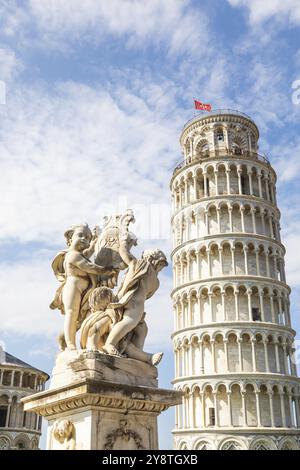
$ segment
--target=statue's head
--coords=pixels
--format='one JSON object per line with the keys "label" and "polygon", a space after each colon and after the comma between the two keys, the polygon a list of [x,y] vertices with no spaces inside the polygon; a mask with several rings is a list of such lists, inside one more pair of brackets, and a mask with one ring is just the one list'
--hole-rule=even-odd
{"label": "statue's head", "polygon": [[76,249],[79,251],[83,251],[85,249],[89,247],[92,237],[92,233],[87,223],[79,224],[71,226],[64,234],[66,241],[67,245]]}
{"label": "statue's head", "polygon": [[75,429],[74,424],[69,420],[66,419],[62,420],[56,420],[53,426],[53,435],[55,439],[61,443],[62,443],[66,440],[69,440],[74,437]]}
{"label": "statue's head", "polygon": [[114,295],[112,290],[107,287],[99,287],[94,289],[91,293],[89,297],[89,304],[91,308],[92,311],[103,311],[107,308],[110,303],[114,301]]}
{"label": "statue's head", "polygon": [[168,264],[167,259],[165,255],[161,250],[157,249],[152,249],[148,250],[145,250],[142,255],[142,258],[150,262],[157,272],[161,271],[164,267],[168,266]]}

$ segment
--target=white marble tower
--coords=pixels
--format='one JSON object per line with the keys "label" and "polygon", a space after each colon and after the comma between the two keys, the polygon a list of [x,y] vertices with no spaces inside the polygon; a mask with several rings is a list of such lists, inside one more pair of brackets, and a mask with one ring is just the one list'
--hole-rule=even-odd
{"label": "white marble tower", "polygon": [[295,333],[291,325],[289,302],[290,288],[286,283],[284,264],[285,249],[280,239],[280,215],[276,201],[276,175],[267,158],[258,153],[259,130],[251,118],[242,113],[229,110],[219,110],[199,115],[185,125],[180,140],[184,160],[174,171],[171,183],[173,206],[172,226],[173,232],[173,250],[172,254],[174,282],[172,295],[174,310],[175,389],[184,391],[183,405],[177,406],[174,439],[176,449],[299,449],[300,431],[299,381],[293,358],[293,342]]}

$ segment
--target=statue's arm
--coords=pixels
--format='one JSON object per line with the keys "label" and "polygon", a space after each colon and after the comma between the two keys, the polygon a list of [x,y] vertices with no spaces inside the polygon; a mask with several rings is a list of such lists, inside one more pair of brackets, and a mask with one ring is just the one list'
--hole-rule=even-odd
{"label": "statue's arm", "polygon": [[92,240],[90,244],[89,248],[87,248],[87,249],[83,251],[83,255],[88,258],[90,258],[94,252],[96,243],[97,243],[98,239],[96,238]]}
{"label": "statue's arm", "polygon": [[134,255],[129,251],[127,245],[127,241],[126,239],[122,237],[120,241],[119,253],[122,259],[127,266],[129,266],[130,265],[132,261],[136,261],[136,259]]}
{"label": "statue's arm", "polygon": [[112,271],[111,267],[105,267],[97,265],[93,263],[79,254],[79,255],[74,256],[70,261],[71,263],[83,271],[84,271],[90,274],[110,274]]}

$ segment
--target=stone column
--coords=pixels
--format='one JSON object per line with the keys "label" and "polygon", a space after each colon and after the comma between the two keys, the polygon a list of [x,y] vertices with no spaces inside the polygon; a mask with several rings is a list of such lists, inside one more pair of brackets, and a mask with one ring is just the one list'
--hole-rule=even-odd
{"label": "stone column", "polygon": [[184,181],[184,185],[185,197],[185,202],[187,203],[191,202],[189,200],[189,193],[188,182],[188,178],[186,177]]}
{"label": "stone column", "polygon": [[208,267],[209,277],[212,277],[211,260],[211,253],[209,248],[208,247],[207,251]]}
{"label": "stone column", "polygon": [[227,189],[227,193],[229,196],[231,192],[230,189],[230,170],[226,169],[226,177]]}
{"label": "stone column", "polygon": [[200,363],[200,374],[203,374],[204,373],[204,369],[203,352],[203,343],[200,339],[198,343],[199,347]]}
{"label": "stone column", "polygon": [[204,184],[204,197],[207,197],[208,195],[207,180],[207,173],[205,172],[203,172]]}
{"label": "stone column", "polygon": [[208,215],[208,211],[206,208],[204,212],[205,214],[205,218],[206,234],[208,235],[210,234],[209,219]]}
{"label": "stone column", "polygon": [[222,310],[222,320],[225,321],[226,321],[226,317],[225,304],[225,296],[226,294],[224,290],[221,290],[221,294]]}
{"label": "stone column", "polygon": [[239,369],[242,373],[243,371],[243,365],[242,348],[242,340],[240,338],[237,340],[238,346],[239,362]]}
{"label": "stone column", "polygon": [[241,206],[240,209],[241,216],[241,220],[242,232],[245,233],[245,213],[244,215],[245,210],[244,206]]}
{"label": "stone column", "polygon": [[238,179],[238,187],[239,195],[242,195],[242,189],[241,178],[242,170],[238,167],[237,171]]}
{"label": "stone column", "polygon": [[205,392],[200,392],[202,408],[202,417],[201,415],[202,421],[202,428],[204,429],[206,426],[206,414],[205,397]]}
{"label": "stone column", "polygon": [[229,214],[229,218],[230,232],[233,233],[233,223],[232,210],[233,210],[231,206],[228,208]]}
{"label": "stone column", "polygon": [[275,348],[275,352],[276,368],[276,372],[279,373],[280,373],[280,363],[279,354],[278,345],[279,345],[278,341],[274,341]]}
{"label": "stone column", "polygon": [[259,195],[259,196],[262,200],[263,197],[262,190],[262,184],[261,180],[262,176],[261,173],[258,173],[257,175],[258,179]]}
{"label": "stone column", "polygon": [[250,172],[248,169],[249,185],[249,189],[250,195],[253,195],[253,191],[252,178],[252,173],[251,169]]}
{"label": "stone column", "polygon": [[219,412],[218,407],[217,392],[213,392],[214,401],[215,413],[215,426],[218,427],[219,427]]}
{"label": "stone column", "polygon": [[261,313],[261,318],[262,322],[265,322],[265,318],[264,305],[264,294],[262,290],[259,290],[260,307]]}
{"label": "stone column", "polygon": [[245,269],[245,275],[248,275],[248,250],[249,252],[248,246],[244,246],[243,249],[244,253]]}
{"label": "stone column", "polygon": [[270,409],[271,419],[271,427],[273,427],[274,429],[275,425],[274,411],[273,402],[273,392],[268,392],[269,398]]}
{"label": "stone column", "polygon": [[270,277],[270,270],[269,259],[269,255],[268,250],[266,253],[265,251],[266,263],[267,277]]}
{"label": "stone column", "polygon": [[265,362],[266,372],[269,373],[270,371],[269,366],[268,349],[267,340],[265,340],[263,341],[264,349]]}
{"label": "stone column", "polygon": [[254,252],[255,250],[256,262],[256,270],[257,276],[260,276],[260,270],[259,255],[259,250],[260,249],[256,248],[255,248]]}
{"label": "stone column", "polygon": [[256,339],[254,338],[252,338],[251,341],[252,360],[252,366],[253,372],[257,372],[256,356],[255,349]]}
{"label": "stone column", "polygon": [[246,427],[247,427],[247,414],[246,401],[245,396],[246,398],[246,392],[244,391],[241,392],[242,400],[243,417],[243,426]]}
{"label": "stone column", "polygon": [[201,262],[200,251],[196,251],[196,256],[197,270],[199,279],[201,278],[201,274],[200,263]]}
{"label": "stone column", "polygon": [[194,201],[198,200],[197,199],[197,175],[194,175],[193,179],[194,189]]}
{"label": "stone column", "polygon": [[259,391],[255,391],[256,400],[256,404],[257,420],[257,426],[260,427],[261,427],[261,417],[260,402],[259,397],[260,393]]}
{"label": "stone column", "polygon": [[285,374],[287,375],[289,374],[287,358],[287,347],[286,343],[283,343],[282,347],[283,347],[284,366],[285,370]]}
{"label": "stone column", "polygon": [[212,340],[210,342],[211,346],[212,356],[213,374],[214,373],[218,372],[216,370],[216,365],[215,348],[215,342],[216,341]]}
{"label": "stone column", "polygon": [[11,413],[11,407],[12,399],[10,398],[8,398],[8,405],[6,419],[5,427],[8,428],[9,426],[10,417]]}
{"label": "stone column", "polygon": [[220,213],[220,209],[218,206],[216,210],[217,212],[217,218],[218,228],[218,232],[221,233],[221,222]]}
{"label": "stone column", "polygon": [[217,197],[219,195],[218,184],[218,170],[215,170],[214,175],[215,173],[215,193]]}
{"label": "stone column", "polygon": [[219,255],[220,269],[220,273],[223,277],[224,273],[223,268],[223,251],[222,247],[218,249]]}
{"label": "stone column", "polygon": [[281,411],[282,419],[282,425],[285,429],[287,427],[286,416],[285,410],[284,397],[284,392],[280,392]]}
{"label": "stone column", "polygon": [[291,421],[291,427],[295,427],[294,417],[294,413],[292,401],[292,397],[291,393],[288,393],[289,405]]}
{"label": "stone column", "polygon": [[231,391],[228,391],[227,393],[228,399],[228,403],[229,419],[229,426],[232,427],[233,427],[232,410],[231,395]]}
{"label": "stone column", "polygon": [[252,316],[252,301],[251,297],[252,293],[252,289],[250,288],[247,289],[248,303],[248,309],[249,321],[253,321]]}
{"label": "stone column", "polygon": [[236,274],[235,257],[235,247],[233,244],[231,247],[232,266],[232,274],[234,275]]}
{"label": "stone column", "polygon": [[270,197],[268,183],[268,179],[266,176],[265,181],[266,195],[268,202],[270,199]]}
{"label": "stone column", "polygon": [[224,341],[224,346],[225,360],[225,364],[226,372],[229,372],[229,363],[228,346],[228,339],[225,338]]}
{"label": "stone column", "polygon": [[238,299],[238,290],[234,290],[235,302],[235,320],[237,321],[239,320],[239,316]]}
{"label": "stone column", "polygon": [[213,293],[211,292],[208,293],[209,303],[209,307],[211,319],[212,322],[214,322],[213,307],[212,303],[212,299]]}
{"label": "stone column", "polygon": [[202,312],[201,298],[201,294],[197,294],[198,303],[199,313],[199,321],[201,325],[203,323]]}
{"label": "stone column", "polygon": [[256,222],[255,213],[255,209],[253,208],[251,208],[252,219],[253,229],[253,233],[255,233],[256,235],[257,231]]}
{"label": "stone column", "polygon": [[276,322],[275,313],[274,302],[274,298],[273,294],[271,294],[269,295],[270,301],[271,310],[272,322],[274,323],[278,323]]}

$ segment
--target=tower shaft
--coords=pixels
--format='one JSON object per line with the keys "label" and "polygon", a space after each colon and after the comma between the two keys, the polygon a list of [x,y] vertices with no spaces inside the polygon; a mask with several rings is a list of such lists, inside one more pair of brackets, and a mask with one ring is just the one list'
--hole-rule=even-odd
{"label": "tower shaft", "polygon": [[174,312],[174,333],[175,369],[174,388],[184,391],[183,405],[177,406],[174,436],[176,449],[286,449],[299,448],[300,426],[299,383],[294,358],[294,331],[291,326],[290,309],[290,289],[286,282],[284,263],[285,249],[280,239],[280,215],[276,200],[276,175],[267,158],[258,153],[259,130],[252,119],[242,113],[228,110],[198,116],[185,125],[180,138],[184,159],[175,169],[171,180],[173,248],[172,257],[174,286],[172,293]]}

